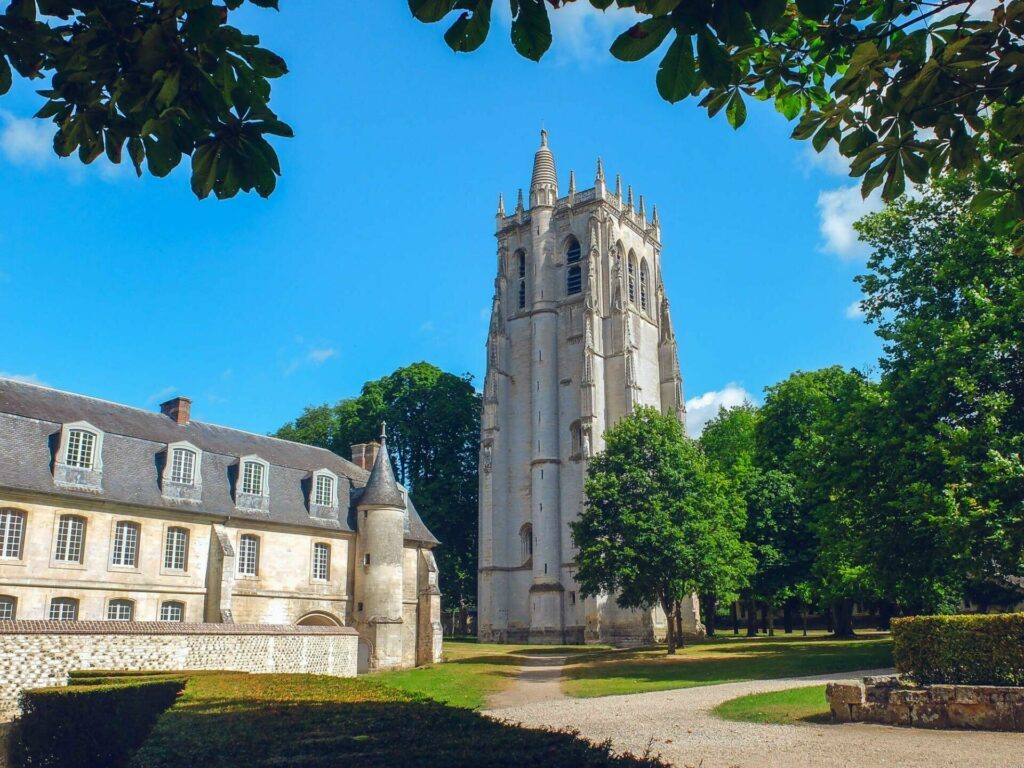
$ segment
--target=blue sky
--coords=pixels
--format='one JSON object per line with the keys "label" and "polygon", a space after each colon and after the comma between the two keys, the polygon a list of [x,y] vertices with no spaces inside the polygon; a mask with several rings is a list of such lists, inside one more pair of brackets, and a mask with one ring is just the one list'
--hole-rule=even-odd
{"label": "blue sky", "polygon": [[273,107],[295,128],[296,138],[276,142],[285,174],[269,201],[250,195],[227,201],[194,199],[184,166],[164,180],[143,178],[97,161],[92,167],[52,157],[46,123],[28,120],[41,101],[24,82],[0,100],[0,340],[0,372],[149,409],[173,393],[192,396],[194,417],[259,432],[273,431],[306,406],[356,394],[362,383],[420,359],[482,380],[486,329],[495,269],[494,212],[499,191],[514,204],[517,186],[527,187],[541,124],[549,131],[563,192],[572,167],[581,188],[591,185],[597,157],[660,210],[664,244],[664,276],[673,312],[693,430],[721,403],[760,397],[763,388],[794,371],[835,364],[870,367],[880,346],[856,312],[857,287],[852,281],[866,259],[848,224],[868,208],[834,156],[816,157],[807,145],[787,139],[791,126],[768,105],[752,104],[747,123],[737,132],[687,102],[673,106],[659,99],[653,82],[659,56],[634,64],[617,63],[606,52],[612,38],[631,24],[630,14],[601,14],[580,3],[554,13],[556,44],[539,65],[518,57],[509,45],[507,22],[499,17],[485,46],[473,55],[455,55],[443,44],[443,25],[423,26],[398,2],[336,3],[329,17],[309,13],[309,4],[286,0],[282,12],[250,10],[235,22],[262,35],[264,44],[287,58],[291,73],[274,84]]}

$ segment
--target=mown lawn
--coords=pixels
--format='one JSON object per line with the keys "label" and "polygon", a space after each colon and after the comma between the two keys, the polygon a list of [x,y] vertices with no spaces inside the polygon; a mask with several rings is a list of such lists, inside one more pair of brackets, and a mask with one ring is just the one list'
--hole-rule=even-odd
{"label": "mown lawn", "polygon": [[411,693],[424,695],[452,706],[481,709],[486,706],[487,697],[513,683],[524,656],[550,654],[582,657],[607,650],[603,647],[587,646],[552,646],[508,645],[461,642],[444,642],[443,663],[414,669],[382,673],[372,676],[375,680]]}
{"label": "mown lawn", "polygon": [[719,705],[713,710],[713,714],[723,719],[759,723],[782,724],[817,722],[829,722],[830,716],[824,685],[817,685],[772,692],[752,694],[727,701]]}
{"label": "mown lawn", "polygon": [[164,713],[132,761],[133,768],[257,768],[351,766],[479,766],[499,768],[526,766],[662,766],[655,759],[611,756],[606,747],[595,746],[571,734],[523,729],[506,725],[461,708],[452,707],[383,685],[377,678],[348,679],[298,674],[250,675],[239,673],[215,673],[190,678],[178,702]]}
{"label": "mown lawn", "polygon": [[615,651],[589,656],[563,669],[563,688],[569,696],[592,697],[681,688],[746,680],[803,676],[888,667],[892,666],[891,643],[888,634],[872,633],[852,640],[836,640],[825,634],[816,637],[780,636],[750,639],[727,636],[691,643],[669,658],[662,649]]}

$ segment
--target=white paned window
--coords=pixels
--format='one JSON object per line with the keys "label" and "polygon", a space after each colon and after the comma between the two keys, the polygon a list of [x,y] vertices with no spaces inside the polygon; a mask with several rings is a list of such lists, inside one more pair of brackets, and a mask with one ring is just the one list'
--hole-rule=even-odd
{"label": "white paned window", "polygon": [[51,600],[49,608],[49,619],[59,621],[73,621],[78,619],[78,600],[71,598],[55,598]]}
{"label": "white paned window", "polygon": [[264,490],[264,466],[258,462],[252,461],[246,461],[243,466],[242,489],[243,493],[255,495],[263,495]]}
{"label": "white paned window", "polygon": [[75,467],[91,469],[93,465],[96,436],[91,432],[79,429],[72,429],[69,434],[65,458],[65,464],[70,467]]}
{"label": "white paned window", "polygon": [[312,579],[320,581],[328,581],[330,577],[330,546],[325,543],[315,543],[313,548]]}
{"label": "white paned window", "polygon": [[0,511],[0,559],[21,559],[22,555],[25,523],[25,513],[16,510],[4,509]]}
{"label": "white paned window", "polygon": [[166,601],[160,605],[159,621],[168,622],[182,622],[184,614],[184,604],[177,601]]}
{"label": "white paned window", "polygon": [[0,596],[0,620],[14,620],[16,616],[16,599],[9,596]]}
{"label": "white paned window", "polygon": [[164,558],[164,567],[166,570],[185,571],[187,563],[188,530],[178,527],[172,527],[167,529]]}
{"label": "white paned window", "polygon": [[113,566],[138,567],[139,526],[135,523],[122,521],[116,523],[111,562]]}
{"label": "white paned window", "polygon": [[172,454],[171,469],[170,478],[172,482],[188,485],[195,485],[195,474],[196,456],[195,452],[186,448],[174,448]]}
{"label": "white paned window", "polygon": [[78,563],[82,562],[82,556],[85,531],[85,519],[72,515],[62,515],[59,520],[55,554],[54,559],[59,562],[67,562]]}
{"label": "white paned window", "polygon": [[316,476],[315,492],[314,503],[321,506],[334,506],[334,480],[330,475],[321,474]]}
{"label": "white paned window", "polygon": [[240,538],[238,557],[238,574],[246,576],[256,576],[258,572],[259,558],[259,538],[251,534],[243,534]]}
{"label": "white paned window", "polygon": [[107,619],[111,621],[133,621],[134,605],[132,600],[118,599],[108,602]]}

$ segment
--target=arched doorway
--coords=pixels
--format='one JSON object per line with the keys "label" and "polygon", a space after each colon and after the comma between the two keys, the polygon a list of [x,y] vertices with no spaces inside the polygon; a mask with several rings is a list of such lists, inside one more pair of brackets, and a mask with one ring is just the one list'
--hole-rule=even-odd
{"label": "arched doorway", "polygon": [[308,626],[342,626],[342,623],[330,614],[325,612],[315,611],[302,616],[296,623],[297,625]]}

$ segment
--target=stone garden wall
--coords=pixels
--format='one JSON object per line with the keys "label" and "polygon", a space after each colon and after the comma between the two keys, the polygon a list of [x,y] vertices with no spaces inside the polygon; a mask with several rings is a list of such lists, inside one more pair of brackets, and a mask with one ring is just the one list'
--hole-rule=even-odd
{"label": "stone garden wall", "polygon": [[357,632],[349,627],[277,625],[175,624],[165,622],[57,621],[0,621],[0,720],[16,716],[18,695],[27,688],[65,685],[71,670],[142,670],[146,671],[221,670],[260,673],[304,673],[354,677],[357,672]]}
{"label": "stone garden wall", "polygon": [[1024,687],[1005,686],[933,684],[919,687],[902,687],[897,676],[866,677],[861,683],[829,683],[826,690],[833,722],[869,722],[927,728],[956,728],[1013,731],[1024,731]]}

